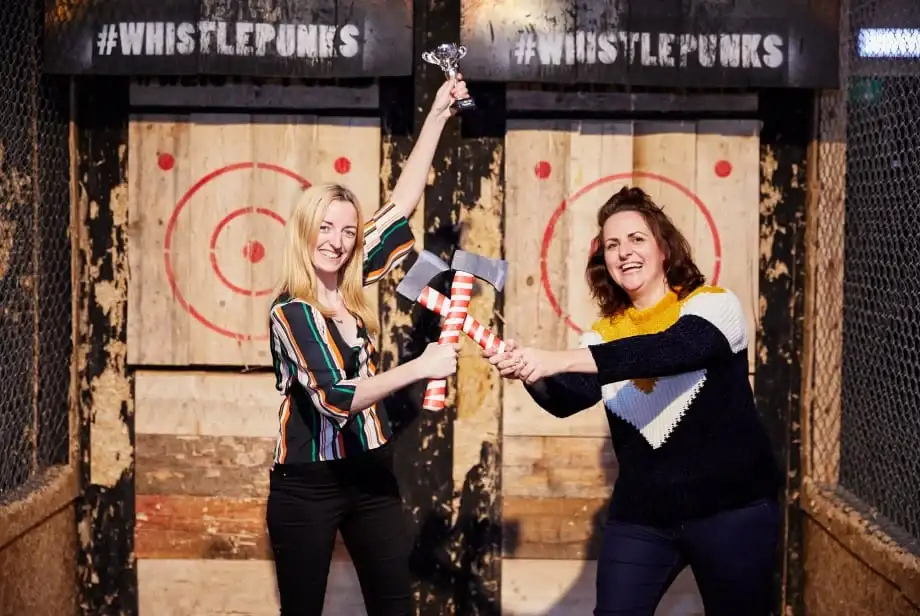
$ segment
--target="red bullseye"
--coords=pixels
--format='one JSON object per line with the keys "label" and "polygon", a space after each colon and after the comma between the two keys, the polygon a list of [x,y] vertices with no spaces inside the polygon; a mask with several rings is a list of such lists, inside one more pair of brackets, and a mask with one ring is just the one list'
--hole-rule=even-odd
{"label": "red bullseye", "polygon": [[[212,269],[223,284],[236,293],[242,295],[255,297],[267,295],[273,290],[269,288],[256,291],[245,289],[231,282],[222,272],[218,262],[216,247],[220,235],[228,224],[235,219],[246,214],[257,214],[267,216],[280,223],[283,227],[286,221],[278,214],[268,209],[259,207],[249,207],[235,210],[222,219],[215,228],[210,239],[210,250],[209,255]],[[261,243],[250,241],[244,248],[244,254],[253,264],[264,256],[264,248]],[[261,253],[256,260],[256,254],[247,250],[253,243],[261,249]]]}
{"label": "red bullseye", "polygon": [[[268,335],[255,335],[232,331],[218,325],[210,320],[184,297],[176,278],[176,269],[173,262],[174,256],[173,242],[179,218],[194,196],[209,183],[226,174],[241,171],[261,171],[280,174],[294,180],[304,189],[310,187],[310,182],[296,173],[278,165],[263,163],[244,162],[230,165],[214,170],[195,182],[179,200],[166,225],[164,249],[165,274],[175,300],[194,318],[207,328],[221,335],[237,340],[246,341],[267,339]],[[242,289],[229,282],[220,271],[216,261],[214,250],[216,240],[224,226],[235,218],[247,213],[253,213],[268,216],[284,225],[284,219],[276,213],[265,208],[255,208],[249,207],[233,211],[220,221],[212,234],[210,244],[210,258],[212,267],[221,281],[236,292],[248,296],[263,295],[269,291],[261,290],[257,291]],[[254,244],[250,243],[249,260],[255,255]],[[264,245],[261,253],[264,258]]]}
{"label": "red bullseye", "polygon": [[719,160],[716,164],[714,169],[715,173],[718,177],[723,178],[727,177],[731,174],[732,170],[732,166],[730,162],[726,160]]}
{"label": "red bullseye", "polygon": [[339,157],[334,163],[334,168],[337,173],[342,174],[346,174],[350,171],[351,165],[350,160],[346,157]]}
{"label": "red bullseye", "polygon": [[607,183],[635,178],[642,178],[655,180],[672,187],[687,197],[698,209],[706,221],[712,237],[714,252],[714,269],[710,284],[717,284],[721,267],[721,246],[718,231],[713,218],[707,207],[696,195],[683,185],[662,175],[640,171],[634,171],[610,175],[599,179],[581,188],[573,195],[562,202],[552,214],[544,232],[540,258],[541,282],[545,293],[554,311],[563,319],[567,326],[579,334],[583,333],[582,329],[572,321],[571,317],[565,314],[553,290],[548,274],[548,260],[549,248],[552,242],[557,222],[570,206],[587,193]]}
{"label": "red bullseye", "polygon": [[160,169],[164,171],[169,171],[174,167],[175,161],[175,157],[168,153],[161,153],[158,155],[158,159],[157,163]]}
{"label": "red bullseye", "polygon": [[254,264],[258,263],[265,257],[265,249],[263,244],[256,240],[252,240],[243,247],[243,257]]}

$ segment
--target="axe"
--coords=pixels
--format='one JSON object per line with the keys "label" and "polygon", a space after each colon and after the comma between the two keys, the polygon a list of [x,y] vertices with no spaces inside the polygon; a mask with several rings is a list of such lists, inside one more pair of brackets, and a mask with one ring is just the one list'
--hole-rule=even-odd
{"label": "axe", "polygon": [[[505,346],[503,341],[474,317],[467,315],[462,326],[463,332],[484,350],[488,351],[493,350],[499,353],[504,352]],[[446,317],[449,311],[450,299],[429,286],[426,286],[416,300],[419,304],[435,313]]]}
{"label": "axe", "polygon": [[[472,321],[468,329],[464,327],[468,316],[468,308],[471,297],[474,278],[479,278],[489,283],[499,291],[503,288],[507,270],[507,262],[484,257],[463,251],[456,251],[452,264],[455,273],[451,287],[451,296],[445,312],[443,306],[445,298],[439,294],[426,293],[430,281],[438,274],[450,269],[442,260],[428,251],[423,251],[397,288],[399,294],[413,301],[421,302],[425,305],[437,302],[438,295],[442,306],[437,312],[445,316],[438,343],[457,343],[461,331],[472,331]],[[444,408],[446,396],[446,379],[434,379],[428,382],[422,408],[429,410],[440,410]],[[484,341],[494,343],[495,339],[489,331],[487,336],[480,333],[478,342],[482,345]],[[488,332],[477,322],[478,327]]]}

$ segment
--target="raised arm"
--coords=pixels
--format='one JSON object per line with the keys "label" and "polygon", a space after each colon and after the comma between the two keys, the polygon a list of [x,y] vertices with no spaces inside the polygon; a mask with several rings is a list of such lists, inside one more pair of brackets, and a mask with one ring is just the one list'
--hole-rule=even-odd
{"label": "raised arm", "polygon": [[449,107],[455,98],[464,98],[467,94],[464,82],[451,80],[444,83],[437,94],[414,147],[389,200],[367,222],[364,229],[364,285],[375,283],[384,276],[408,254],[415,242],[408,221],[419,202],[427,183],[429,171],[440,136],[447,121],[453,114]]}
{"label": "raised arm", "polygon": [[[631,379],[663,377],[701,369],[714,362],[747,350],[748,334],[744,314],[738,299],[731,291],[701,293],[686,302],[676,323],[665,331],[594,344],[578,350],[552,351],[525,348],[519,351],[527,367],[519,370],[519,377],[529,383],[554,374],[573,372],[596,374],[600,383],[605,384]],[[505,375],[514,370],[512,358],[491,359]]]}
{"label": "raised arm", "polygon": [[[342,359],[327,329],[321,313],[306,303],[299,301],[290,301],[273,307],[270,317],[273,353],[276,362],[283,362],[294,381],[302,386],[319,412],[333,420],[337,427],[342,428],[353,415],[369,407],[411,383],[428,378],[442,378],[456,371],[456,347],[433,344],[418,358],[369,378],[347,378]],[[280,388],[290,384],[278,383]]]}
{"label": "raised arm", "polygon": [[437,145],[446,123],[454,113],[450,107],[455,99],[467,97],[466,85],[462,80],[462,75],[458,75],[458,80],[447,80],[439,89],[408,159],[399,177],[389,200],[395,206],[398,213],[406,218],[410,218],[420,200],[428,180],[429,173]]}

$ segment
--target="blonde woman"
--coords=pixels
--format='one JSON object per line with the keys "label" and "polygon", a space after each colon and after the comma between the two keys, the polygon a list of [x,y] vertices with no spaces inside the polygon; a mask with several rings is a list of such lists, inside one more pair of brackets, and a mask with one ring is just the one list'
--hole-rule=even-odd
{"label": "blonde woman", "polygon": [[416,359],[378,374],[379,357],[373,341],[379,332],[379,323],[365,297],[363,287],[379,280],[412,249],[414,241],[407,220],[420,200],[439,137],[452,112],[449,105],[456,99],[468,96],[464,81],[448,81],[439,90],[414,148],[388,202],[369,221],[363,221],[357,197],[343,185],[317,185],[305,191],[287,225],[280,283],[270,313],[270,341],[278,390],[284,397],[279,414],[280,424],[267,505],[267,524],[275,561],[282,615],[321,616],[336,533],[340,532],[357,572],[368,616],[401,616],[410,614],[409,541],[388,443],[393,432],[382,400],[390,394],[416,381],[450,376],[457,368],[457,348],[433,343]]}

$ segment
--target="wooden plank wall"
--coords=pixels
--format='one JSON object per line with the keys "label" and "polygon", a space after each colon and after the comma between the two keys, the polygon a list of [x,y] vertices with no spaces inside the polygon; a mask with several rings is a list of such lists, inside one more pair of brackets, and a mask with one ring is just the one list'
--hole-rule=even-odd
{"label": "wooden plank wall", "polygon": [[[267,310],[278,267],[283,226],[305,184],[323,181],[343,181],[356,192],[367,215],[379,208],[380,133],[378,120],[306,116],[178,115],[132,116],[129,129],[130,264],[132,273],[128,287],[128,355],[130,363],[146,367],[136,373],[135,405],[136,457],[136,551],[141,614],[277,613],[273,567],[265,529],[265,506],[280,400],[269,371],[240,374],[241,369],[268,367]],[[364,613],[357,581],[345,550],[338,549],[330,578],[326,614]],[[233,367],[237,373],[194,369],[196,365]]]}
{"label": "wooden plank wall", "polygon": [[[279,247],[284,225],[304,187],[318,182],[345,181],[356,193],[367,216],[379,207],[380,132],[378,119],[234,114],[167,115],[132,116],[129,132],[129,198],[131,202],[129,229],[131,278],[128,290],[128,351],[131,364],[176,366],[197,365],[265,366],[271,365],[267,340],[267,311],[280,262]],[[349,147],[357,142],[367,147]]]}
{"label": "wooden plank wall", "polygon": [[[697,262],[709,280],[733,290],[742,300],[752,333],[758,316],[760,159],[757,123],[744,121],[654,122],[605,121],[510,121],[506,143],[506,227],[516,231],[505,236],[505,255],[511,265],[505,295],[505,337],[549,348],[575,347],[581,334],[596,317],[582,272],[596,228],[594,212],[611,194],[628,183],[640,186],[661,204],[692,244]],[[594,565],[606,506],[617,470],[601,405],[566,420],[557,419],[540,410],[517,382],[504,386],[502,425],[503,441],[502,485],[504,541],[502,577],[503,614],[587,613],[593,606]],[[702,612],[691,575],[683,573],[657,614],[685,615]],[[751,345],[749,359],[753,379],[755,345]]]}

